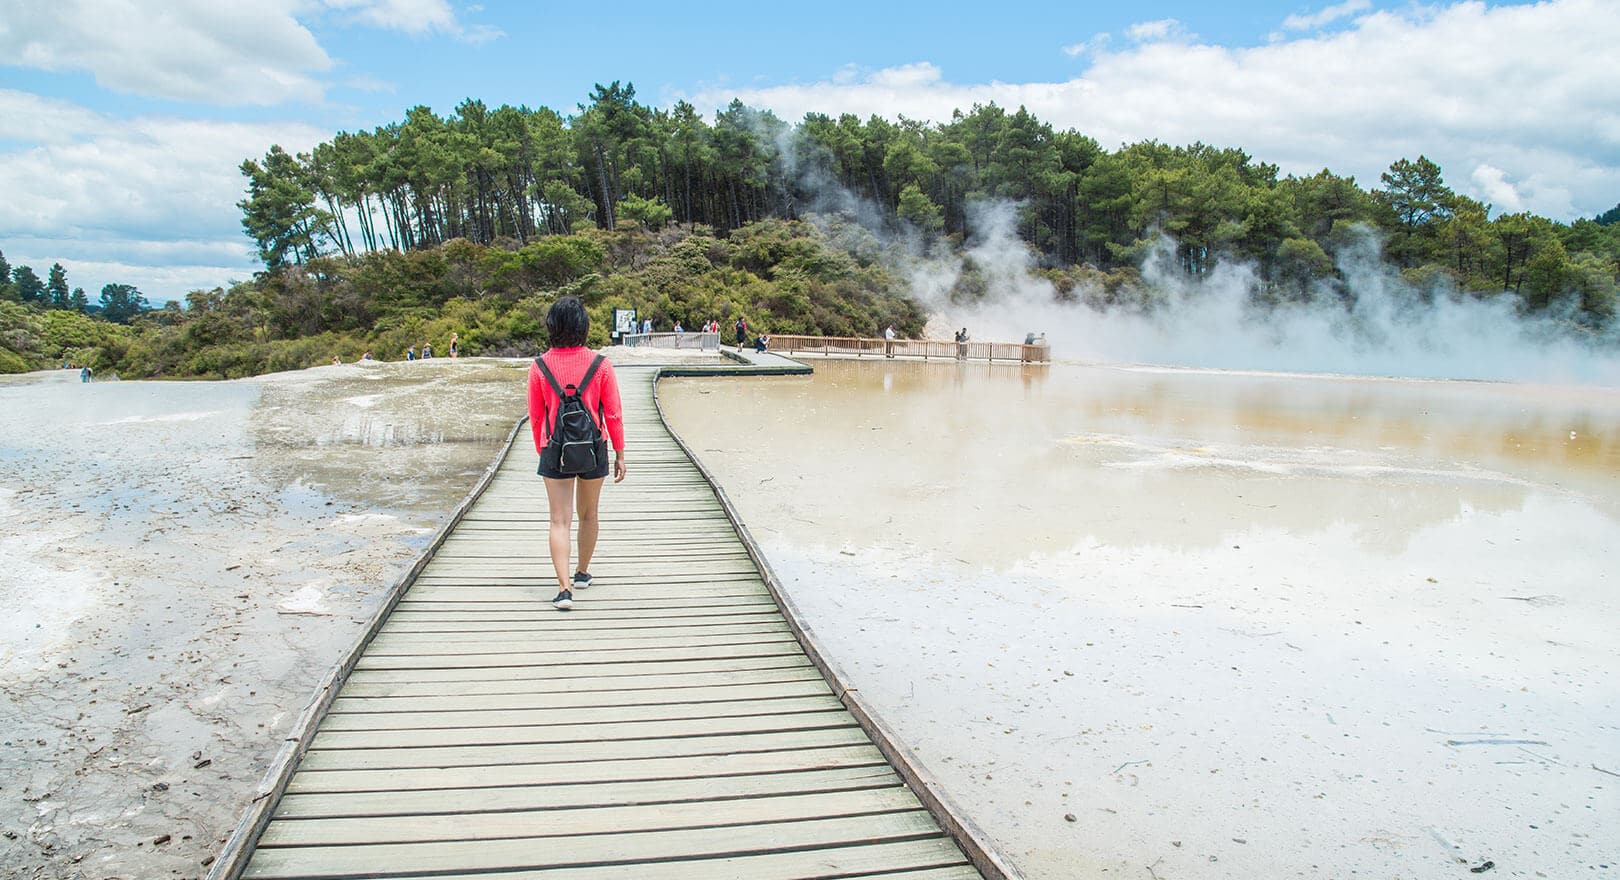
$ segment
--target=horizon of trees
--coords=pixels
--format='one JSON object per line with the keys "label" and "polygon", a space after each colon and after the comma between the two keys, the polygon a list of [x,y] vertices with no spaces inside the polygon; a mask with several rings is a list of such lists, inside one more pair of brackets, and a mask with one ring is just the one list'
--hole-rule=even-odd
{"label": "horizon of trees", "polygon": [[1527,212],[1503,213],[1446,187],[1439,166],[1425,157],[1397,159],[1372,190],[1327,169],[1307,177],[1290,176],[1236,148],[1139,142],[1110,151],[1077,130],[1057,130],[1024,110],[978,104],[940,124],[811,113],[795,125],[735,100],[710,122],[683,100],[666,111],[638,103],[633,85],[615,82],[597,87],[571,117],[545,107],[491,107],[469,97],[447,118],[417,105],[398,123],[338,134],[303,155],[273,147],[261,160],[244,160],[243,225],[269,272],[329,253],[352,257],[382,250],[412,250],[462,238],[479,245],[519,249],[533,240],[582,228],[706,226],[723,235],[753,221],[836,211],[870,215],[870,225],[891,232],[913,231],[955,247],[974,235],[971,203],[998,198],[1019,203],[1018,232],[1047,270],[1085,265],[1105,272],[1136,265],[1158,234],[1172,237],[1183,272],[1199,278],[1227,259],[1251,262],[1267,298],[1303,297],[1335,282],[1334,260],[1360,226],[1381,231],[1388,262],[1419,280],[1449,278],[1463,292],[1516,295],[1528,311],[1571,300],[1578,320],[1594,328],[1613,320],[1620,265],[1620,206],[1594,219],[1560,223]]}
{"label": "horizon of trees", "polygon": [[145,297],[135,286],[114,282],[103,285],[97,303],[92,303],[82,286],[69,289],[65,268],[58,262],[50,267],[46,280],[42,281],[31,266],[18,264],[14,268],[0,251],[0,301],[9,301],[46,310],[71,311],[87,315],[96,315],[115,323],[126,323],[136,315],[151,308]]}

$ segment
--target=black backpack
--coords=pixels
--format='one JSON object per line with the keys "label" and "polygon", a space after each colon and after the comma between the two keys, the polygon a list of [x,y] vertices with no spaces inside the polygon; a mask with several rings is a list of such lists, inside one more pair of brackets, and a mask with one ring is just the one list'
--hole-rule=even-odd
{"label": "black backpack", "polygon": [[547,445],[541,455],[541,470],[572,475],[590,473],[600,470],[607,460],[607,444],[597,423],[585,407],[581,395],[594,376],[604,357],[598,353],[594,358],[578,386],[569,385],[564,389],[541,358],[534,359],[536,364],[559,398],[560,403]]}

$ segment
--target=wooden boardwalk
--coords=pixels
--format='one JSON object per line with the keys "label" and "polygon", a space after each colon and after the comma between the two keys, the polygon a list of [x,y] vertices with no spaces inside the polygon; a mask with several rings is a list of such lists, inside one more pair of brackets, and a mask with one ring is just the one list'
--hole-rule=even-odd
{"label": "wooden boardwalk", "polygon": [[807,654],[717,493],[663,425],[654,400],[655,368],[620,367],[630,447],[628,481],[605,489],[594,587],[577,593],[571,613],[550,608],[555,585],[547,552],[545,502],[526,425],[485,489],[433,554],[355,661],[282,791],[254,844],[249,831],[233,867],[218,864],[216,874],[257,878],[419,877],[542,878],[803,878],[874,877],[931,880],[1006,876],[971,838],[965,852],[925,806],[884,754],[869,735]]}

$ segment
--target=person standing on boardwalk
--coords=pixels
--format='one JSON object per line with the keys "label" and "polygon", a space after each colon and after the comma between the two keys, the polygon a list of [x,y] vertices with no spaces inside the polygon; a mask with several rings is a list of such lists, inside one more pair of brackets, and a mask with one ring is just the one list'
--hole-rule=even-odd
{"label": "person standing on boardwalk", "polygon": [[[561,611],[572,608],[573,591],[588,588],[593,581],[588,571],[598,539],[600,495],[610,468],[603,449],[594,469],[579,473],[565,473],[546,451],[563,405],[562,392],[576,394],[599,431],[611,441],[613,456],[611,468],[615,483],[625,479],[624,434],[620,393],[613,367],[605,358],[585,347],[589,326],[589,317],[578,297],[564,296],[552,304],[546,319],[550,348],[530,366],[528,382],[528,409],[535,446],[541,457],[539,473],[544,479],[549,515],[549,550],[560,591],[551,603]],[[576,510],[578,515],[578,565],[570,575],[570,531]]]}
{"label": "person standing on boardwalk", "polygon": [[734,323],[735,339],[736,344],[739,348],[745,343],[747,328],[747,322],[743,317],[739,316]]}
{"label": "person standing on boardwalk", "polygon": [[891,323],[884,331],[884,348],[886,357],[893,357],[893,342],[896,337],[896,332],[894,327]]}

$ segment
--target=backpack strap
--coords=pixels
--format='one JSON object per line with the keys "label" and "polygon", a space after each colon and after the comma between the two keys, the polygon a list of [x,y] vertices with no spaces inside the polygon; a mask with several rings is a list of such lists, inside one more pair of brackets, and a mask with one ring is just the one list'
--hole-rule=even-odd
{"label": "backpack strap", "polygon": [[600,365],[604,359],[604,355],[596,354],[586,372],[577,387],[576,393],[582,395],[585,389],[589,384],[596,373]]}
{"label": "backpack strap", "polygon": [[[553,373],[541,358],[537,357],[534,362],[559,398],[564,398],[566,394]],[[581,395],[596,373],[601,363],[604,359],[604,355],[596,354],[582,379],[577,386],[570,386],[576,389],[575,393]]]}
{"label": "backpack strap", "polygon": [[538,357],[533,360],[558,397],[560,399],[565,396],[562,388],[554,375],[542,359]]}

